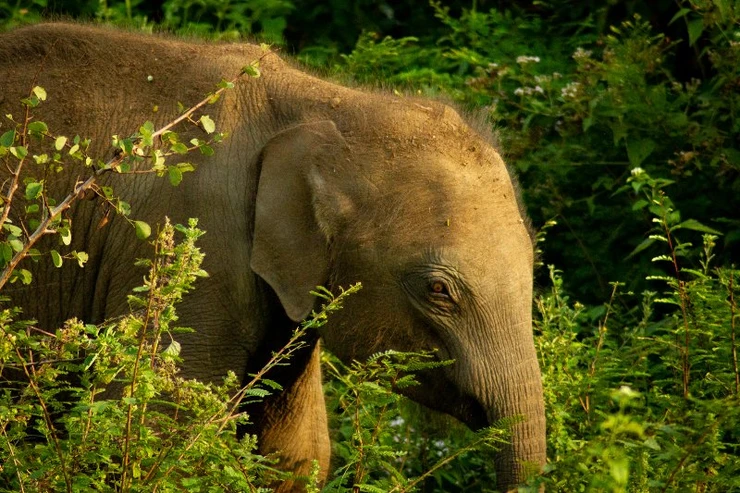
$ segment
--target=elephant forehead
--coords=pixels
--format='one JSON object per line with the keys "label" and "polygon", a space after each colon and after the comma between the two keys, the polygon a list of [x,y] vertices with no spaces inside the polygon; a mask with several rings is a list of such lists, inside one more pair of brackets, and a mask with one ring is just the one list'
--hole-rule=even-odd
{"label": "elephant forehead", "polygon": [[404,250],[421,250],[431,248],[450,248],[460,252],[471,251],[465,256],[479,256],[493,250],[531,248],[528,232],[518,206],[513,186],[507,175],[489,171],[482,167],[427,161],[428,165],[423,172],[412,169],[393,174],[384,183],[381,190],[359,211],[361,216],[354,224],[352,235],[360,246],[404,255]]}

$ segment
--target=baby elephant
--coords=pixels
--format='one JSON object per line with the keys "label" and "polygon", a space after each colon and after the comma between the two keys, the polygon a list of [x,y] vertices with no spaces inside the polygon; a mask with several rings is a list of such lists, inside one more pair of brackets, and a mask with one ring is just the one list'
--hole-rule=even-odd
{"label": "baby elephant", "polygon": [[[103,179],[133,207],[131,216],[155,224],[167,215],[179,223],[196,216],[207,233],[200,242],[210,277],[198,281],[196,292],[179,306],[180,324],[197,329],[180,337],[185,376],[218,382],[230,369],[242,376],[259,368],[274,350],[286,343],[295,327],[316,305],[309,291],[319,284],[334,290],[360,281],[364,287],[312,337],[311,345],[277,376],[285,390],[250,411],[261,452],[280,451],[280,467],[305,475],[317,458],[325,475],[329,466],[330,448],[320,374],[318,340],[346,363],[389,348],[401,351],[437,350],[438,357],[455,364],[419,375],[420,385],[408,390],[409,397],[429,407],[450,414],[475,430],[512,415],[524,417],[512,429],[511,443],[501,448],[494,463],[501,491],[522,482],[526,463],[545,464],[545,422],[541,379],[531,330],[533,243],[508,170],[486,134],[470,127],[454,109],[434,101],[348,88],[313,77],[254,45],[192,42],[83,25],[44,24],[0,34],[0,111],[18,114],[20,101],[34,83],[45,88],[49,98],[33,114],[57,132],[92,138],[92,155],[105,155],[111,135],[132,135],[147,119],[159,127],[179,115],[178,101],[190,106],[250,62],[260,58],[261,77],[242,80],[207,109],[219,130],[230,134],[213,157],[191,154],[186,157],[200,166],[176,188],[157,176],[108,173]],[[55,268],[51,262],[28,263],[35,279],[29,290],[14,287],[6,294],[43,328],[54,328],[73,316],[94,324],[128,311],[127,293],[141,282],[142,271],[132,268],[135,259],[146,255],[146,243],[136,240],[129,222],[115,217],[104,227],[99,227],[106,210],[94,199],[77,201],[66,217],[72,218],[72,248],[89,254],[88,266]],[[72,168],[46,185],[59,191],[71,189],[78,176]],[[283,491],[300,488],[286,483]]]}

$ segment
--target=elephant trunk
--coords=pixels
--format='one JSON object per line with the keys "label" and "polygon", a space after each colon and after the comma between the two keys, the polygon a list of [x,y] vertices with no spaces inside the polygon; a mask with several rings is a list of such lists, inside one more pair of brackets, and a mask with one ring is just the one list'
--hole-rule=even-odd
{"label": "elephant trunk", "polygon": [[[494,409],[489,411],[489,422],[494,423],[503,417],[520,416],[524,419],[512,425],[509,443],[501,445],[495,459],[495,468],[497,476],[498,490],[507,491],[525,480],[528,472],[536,471],[544,465],[546,460],[545,421],[541,390],[537,393],[536,388],[516,390],[513,395],[502,396],[502,400],[515,404],[505,410]],[[540,384],[532,387],[541,388]]]}
{"label": "elephant trunk", "polygon": [[545,415],[541,379],[538,362],[532,347],[531,356],[525,359],[509,363],[507,368],[500,369],[509,377],[502,379],[499,373],[494,393],[488,395],[491,400],[486,407],[489,423],[494,424],[503,418],[516,418],[510,429],[509,443],[501,445],[496,455],[495,464],[499,491],[508,491],[525,480],[528,472],[536,471],[544,465],[546,460],[546,442]]}
{"label": "elephant trunk", "polygon": [[[526,480],[527,473],[544,466],[546,459],[546,440],[545,415],[541,375],[531,330],[531,318],[518,323],[505,325],[499,321],[498,327],[507,326],[508,330],[497,330],[494,335],[479,340],[479,344],[468,346],[459,360],[461,364],[458,368],[461,387],[479,403],[485,411],[487,424],[496,425],[501,419],[510,419],[514,423],[510,428],[509,443],[501,444],[494,461],[499,491],[507,491]],[[493,331],[477,331],[478,335],[490,335]],[[472,387],[466,387],[467,382],[478,382]]]}

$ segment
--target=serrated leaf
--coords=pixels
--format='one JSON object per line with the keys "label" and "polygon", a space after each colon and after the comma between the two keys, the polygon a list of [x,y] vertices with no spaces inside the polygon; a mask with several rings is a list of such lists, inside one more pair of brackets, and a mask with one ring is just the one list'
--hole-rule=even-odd
{"label": "serrated leaf", "polygon": [[39,100],[44,101],[46,100],[47,96],[47,94],[44,88],[40,86],[35,86],[33,89],[33,93]]}
{"label": "serrated leaf", "polygon": [[205,132],[209,134],[214,132],[215,130],[215,124],[213,120],[207,115],[202,115],[199,121]]}
{"label": "serrated leaf", "polygon": [[52,259],[53,265],[58,268],[59,268],[63,265],[63,260],[61,256],[58,251],[54,250],[51,250],[50,254]]}
{"label": "serrated leaf", "polygon": [[162,351],[163,356],[164,355],[171,356],[177,356],[180,354],[181,346],[179,342],[173,339],[167,348]]}
{"label": "serrated leaf", "polygon": [[143,240],[147,238],[151,235],[151,228],[148,223],[138,220],[133,222],[135,223],[136,234],[139,239]]}

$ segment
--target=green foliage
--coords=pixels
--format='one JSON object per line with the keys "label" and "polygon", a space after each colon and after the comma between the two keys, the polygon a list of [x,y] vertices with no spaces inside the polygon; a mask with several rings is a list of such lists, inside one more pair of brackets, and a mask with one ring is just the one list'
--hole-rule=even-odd
{"label": "green foliage", "polygon": [[[614,26],[604,24],[607,7],[575,22],[570,13],[549,4],[540,16],[529,11],[463,8],[456,15],[440,2],[432,2],[432,13],[446,28],[434,41],[419,36],[394,38],[377,34],[362,34],[353,52],[338,59],[334,70],[349,72],[361,81],[381,80],[386,84],[434,93],[444,92],[466,107],[483,113],[497,129],[508,160],[519,171],[525,200],[536,225],[556,218],[558,225],[545,253],[549,260],[568,271],[568,287],[593,304],[610,293],[608,279],[622,278],[630,289],[645,289],[643,272],[653,269],[646,259],[623,260],[642,241],[639,223],[646,218],[641,208],[632,209],[628,196],[613,194],[637,165],[658,176],[669,176],[680,185],[672,194],[702,224],[727,230],[717,253],[724,260],[739,246],[740,228],[735,212],[740,183],[740,155],[737,150],[740,67],[740,13],[723,2],[681,3],[681,9],[675,16],[670,11],[664,27],[684,36],[695,52],[687,52],[682,41],[672,41],[637,15]],[[679,30],[679,22],[687,21],[686,31]],[[698,68],[687,76],[685,66]]]}
{"label": "green foliage", "polygon": [[[651,258],[662,274],[648,276],[660,291],[645,291],[637,307],[618,298],[622,284],[613,284],[613,296],[601,310],[587,310],[580,303],[571,303],[563,291],[562,273],[550,267],[552,289],[538,298],[537,345],[541,360],[548,413],[548,441],[550,464],[542,482],[557,490],[580,491],[592,489],[615,491],[681,491],[698,488],[704,491],[733,491],[740,487],[740,461],[737,445],[740,440],[740,376],[737,359],[738,271],[712,266],[716,235],[704,233],[701,245],[696,247],[676,235],[697,236],[707,228],[697,221],[681,219],[664,189],[670,182],[652,178],[642,169],[630,177],[630,187],[644,196],[654,224],[650,239],[660,245],[664,253]],[[702,268],[684,267],[693,257]],[[634,300],[632,292],[622,294]]]}
{"label": "green foliage", "polygon": [[[336,430],[332,478],[322,491],[329,492],[341,492],[351,490],[374,492],[400,492],[415,491],[419,488],[435,488],[440,491],[466,491],[472,488],[482,491],[490,491],[496,480],[490,465],[497,446],[506,440],[506,431],[511,423],[502,422],[476,433],[471,432],[449,418],[433,416],[397,393],[408,387],[418,385],[414,373],[450,365],[452,361],[440,362],[428,353],[402,353],[389,351],[372,356],[364,363],[356,362],[348,368],[328,353],[324,354],[323,364],[329,380],[325,390],[330,407],[337,410],[332,428]],[[447,437],[438,435],[441,428],[448,429]]]}
{"label": "green foliage", "polygon": [[[548,464],[545,474],[527,487],[534,492],[542,482],[548,491],[740,491],[739,406],[740,384],[737,357],[738,274],[734,264],[740,239],[740,222],[737,218],[740,169],[738,108],[740,104],[740,11],[737,2],[720,0],[552,2],[432,2],[426,10],[416,2],[258,0],[249,2],[172,0],[162,2],[37,0],[32,2],[0,2],[5,27],[36,20],[51,12],[132,24],[151,31],[159,21],[166,28],[222,37],[262,33],[273,43],[284,37],[301,59],[363,82],[445,96],[484,116],[497,128],[507,160],[519,173],[527,206],[536,225],[545,225],[537,236],[545,268],[538,270],[536,341],[543,372],[548,419]],[[423,412],[389,390],[406,376],[405,367],[428,362],[425,355],[387,355],[372,359],[366,368],[345,368],[326,355],[327,394],[337,414],[333,419],[337,473],[327,489],[453,491],[487,491],[494,487],[489,441]],[[54,170],[56,153],[85,163],[85,139],[51,135],[40,121],[26,127],[21,121],[0,134],[0,158],[11,164],[25,159]],[[209,154],[210,122],[202,117],[191,119],[206,132],[203,141],[181,142],[177,133],[162,133],[164,147],[147,156],[156,171],[176,185],[190,168],[164,159],[194,149]],[[20,223],[4,221],[0,237],[0,262],[7,266],[25,246],[24,229]],[[38,177],[18,184],[18,193],[30,202],[26,211],[30,227],[41,214],[48,183]],[[151,145],[155,130],[146,124],[135,137],[118,140],[123,155],[134,156],[137,143]],[[46,254],[55,265],[71,259],[84,264],[84,252],[68,252],[27,250],[34,260]],[[69,226],[61,220],[53,225],[62,245],[70,241]],[[23,103],[31,108],[43,103],[43,91],[31,91]],[[125,213],[129,206],[102,188],[113,209]],[[39,153],[28,146],[41,136],[51,148]],[[31,283],[30,272],[16,269],[14,280]],[[147,228],[133,221],[134,229],[143,236]],[[122,162],[116,171],[131,170]],[[33,428],[43,429],[43,418]]]}
{"label": "green foliage", "polygon": [[[220,386],[181,378],[177,369],[179,351],[177,317],[174,306],[204,272],[199,268],[203,255],[194,243],[202,233],[193,219],[187,227],[165,224],[156,236],[154,260],[141,261],[150,268],[148,277],[129,299],[132,310],[128,316],[96,327],[73,319],[52,334],[35,329],[33,322],[20,319],[17,309],[4,308],[0,317],[0,338],[3,390],[0,400],[0,451],[4,466],[0,472],[2,491],[46,491],[143,490],[215,487],[247,491],[266,466],[265,459],[254,454],[255,438],[236,439],[235,424],[247,418],[236,412],[231,399],[239,384],[233,373]],[[184,237],[180,243],[173,242],[176,230]]]}

